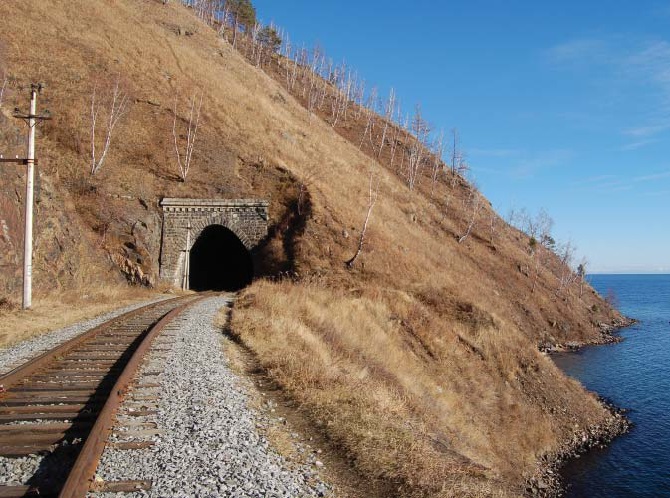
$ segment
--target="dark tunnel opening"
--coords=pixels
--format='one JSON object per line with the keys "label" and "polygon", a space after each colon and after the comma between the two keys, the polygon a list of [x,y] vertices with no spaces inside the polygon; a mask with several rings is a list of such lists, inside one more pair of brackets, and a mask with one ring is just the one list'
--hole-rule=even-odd
{"label": "dark tunnel opening", "polygon": [[196,291],[238,291],[251,283],[253,276],[253,264],[251,254],[236,235],[230,230],[220,225],[210,225],[204,229],[194,244],[190,252],[190,259],[189,288]]}

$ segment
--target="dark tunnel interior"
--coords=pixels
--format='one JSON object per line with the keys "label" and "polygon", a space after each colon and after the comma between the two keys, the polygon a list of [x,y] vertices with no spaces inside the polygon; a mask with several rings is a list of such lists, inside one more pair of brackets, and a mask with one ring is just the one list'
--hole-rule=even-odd
{"label": "dark tunnel interior", "polygon": [[220,225],[210,225],[204,229],[195,242],[190,252],[189,288],[196,291],[237,291],[249,285],[253,278],[253,264],[251,254],[236,235],[230,230]]}

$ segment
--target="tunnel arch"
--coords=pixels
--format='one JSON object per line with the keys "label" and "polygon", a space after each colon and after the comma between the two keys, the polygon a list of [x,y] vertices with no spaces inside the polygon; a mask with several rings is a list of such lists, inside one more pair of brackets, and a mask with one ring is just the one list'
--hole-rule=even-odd
{"label": "tunnel arch", "polygon": [[196,291],[238,291],[251,283],[254,274],[252,256],[247,246],[234,231],[220,224],[211,224],[203,228],[197,236],[189,252],[189,288]]}

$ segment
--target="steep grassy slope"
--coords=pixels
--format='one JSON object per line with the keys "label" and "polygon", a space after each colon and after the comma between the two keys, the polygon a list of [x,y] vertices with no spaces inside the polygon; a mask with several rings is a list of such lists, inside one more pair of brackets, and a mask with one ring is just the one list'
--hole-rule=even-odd
{"label": "steep grassy slope", "polygon": [[[464,243],[455,240],[468,223],[469,184],[443,176],[439,187],[451,201],[431,201],[424,187],[411,193],[395,172],[386,170],[317,116],[312,116],[274,79],[253,66],[182,6],[151,0],[11,0],[0,3],[1,63],[11,78],[0,123],[6,154],[22,153],[8,109],[24,104],[28,82],[45,81],[44,103],[56,118],[40,129],[38,146],[44,203],[38,206],[36,281],[42,292],[125,278],[149,284],[156,274],[160,231],[157,202],[161,196],[216,197],[263,197],[271,199],[271,236],[256,258],[261,274],[289,271],[295,278],[279,282],[261,281],[244,292],[234,313],[232,330],[257,356],[261,364],[301,407],[306,417],[341,449],[355,470],[404,495],[518,495],[542,458],[558,451],[576,432],[611,421],[611,415],[576,383],[565,378],[537,348],[540,342],[599,341],[599,325],[620,317],[589,289],[580,299],[575,291],[556,293],[557,259],[548,254],[535,291],[525,268],[529,265],[528,238],[499,219],[493,239],[482,222]],[[120,122],[108,157],[99,174],[88,175],[90,97],[95,84],[100,91],[118,76],[133,99],[130,109]],[[203,91],[204,102],[193,167],[185,183],[178,180],[171,136],[175,95],[184,120],[186,101],[197,87]],[[19,176],[2,171],[2,217],[14,220],[0,243],[20,248],[18,213],[21,203]],[[370,170],[381,179],[379,199],[373,211],[364,253],[353,271],[342,263],[352,255],[365,213]],[[4,260],[1,292],[16,296],[18,258]],[[306,185],[308,196],[298,210],[300,185]],[[487,204],[481,220],[494,216]]]}

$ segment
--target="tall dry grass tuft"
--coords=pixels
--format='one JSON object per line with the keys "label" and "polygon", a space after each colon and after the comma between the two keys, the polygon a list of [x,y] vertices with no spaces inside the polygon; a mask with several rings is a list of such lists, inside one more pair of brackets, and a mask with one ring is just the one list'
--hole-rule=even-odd
{"label": "tall dry grass tuft", "polygon": [[[230,330],[256,354],[263,367],[298,404],[311,421],[348,455],[354,468],[370,478],[396,483],[403,496],[482,496],[495,490],[494,496],[511,496],[521,491],[517,486],[534,471],[539,456],[555,447],[560,435],[550,414],[583,395],[580,388],[559,374],[549,359],[537,352],[530,340],[501,321],[465,303],[449,303],[450,311],[439,312],[406,293],[371,287],[374,299],[316,285],[260,282],[242,294],[235,306]],[[607,415],[592,398],[577,423],[586,425]],[[530,380],[551,383],[551,393],[537,391]]]}

